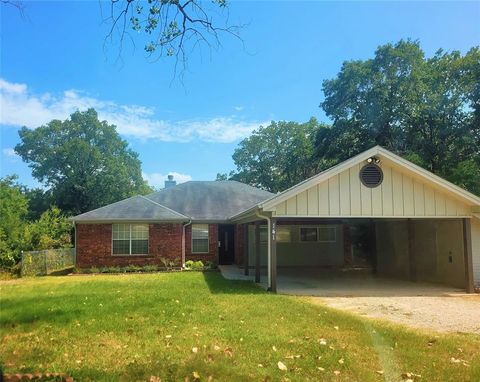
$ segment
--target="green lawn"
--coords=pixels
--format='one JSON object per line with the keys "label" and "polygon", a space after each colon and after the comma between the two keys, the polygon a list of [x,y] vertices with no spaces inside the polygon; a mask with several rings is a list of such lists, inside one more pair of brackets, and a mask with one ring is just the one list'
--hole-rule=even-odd
{"label": "green lawn", "polygon": [[[480,381],[480,337],[472,335],[445,335],[409,330],[401,327],[360,318],[310,303],[306,299],[269,294],[248,282],[225,281],[218,273],[184,273],[164,274],[44,277],[0,282],[1,306],[0,316],[1,330],[0,336],[1,360],[6,372],[66,372],[79,381],[148,381],[154,375],[165,381],[193,381],[198,373],[200,380],[233,381],[305,381],[312,380],[399,381],[403,373],[409,372],[421,375],[420,381]],[[279,360],[288,370],[279,370]]]}

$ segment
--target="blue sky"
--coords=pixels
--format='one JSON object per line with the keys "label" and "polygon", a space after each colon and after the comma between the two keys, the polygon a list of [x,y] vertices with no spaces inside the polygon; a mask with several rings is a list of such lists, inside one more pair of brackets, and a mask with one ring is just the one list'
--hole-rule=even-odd
{"label": "blue sky", "polygon": [[205,49],[190,57],[189,68],[182,83],[172,80],[172,59],[152,63],[145,58],[142,45],[124,47],[121,61],[116,60],[118,51],[114,45],[103,46],[108,25],[103,24],[98,1],[68,2],[27,2],[26,17],[22,19],[15,8],[1,6],[0,126],[1,132],[1,175],[17,173],[21,182],[30,186],[37,185],[27,165],[14,155],[12,148],[19,142],[17,130],[22,124],[34,128],[54,118],[65,118],[74,110],[94,106],[102,117],[117,125],[123,137],[140,156],[145,177],[155,186],[162,186],[165,175],[174,172],[179,180],[211,180],[220,172],[227,172],[235,168],[231,156],[239,141],[255,128],[272,120],[306,121],[313,115],[323,121],[329,121],[318,106],[323,97],[321,86],[323,80],[334,77],[345,60],[371,58],[377,46],[407,38],[419,39],[427,55],[431,55],[439,48],[464,52],[480,43],[480,2],[363,2],[235,1],[230,3],[231,22],[248,24],[242,31],[245,48],[235,38],[227,37],[222,40],[223,47],[209,55]]}

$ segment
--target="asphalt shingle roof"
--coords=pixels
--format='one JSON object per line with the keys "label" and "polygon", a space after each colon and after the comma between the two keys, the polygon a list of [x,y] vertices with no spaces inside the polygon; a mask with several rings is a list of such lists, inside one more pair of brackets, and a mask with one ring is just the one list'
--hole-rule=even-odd
{"label": "asphalt shingle roof", "polygon": [[271,198],[274,194],[264,190],[259,189],[237,181],[191,181],[169,188],[163,189],[146,197],[182,214],[190,217],[194,220],[217,221],[226,221],[230,217],[240,213],[267,199]]}
{"label": "asphalt shingle roof", "polygon": [[195,221],[226,221],[231,217],[249,209],[259,203],[270,198],[275,194],[235,181],[190,181],[176,186],[164,189],[146,196],[136,196],[72,217],[73,221],[109,221],[132,220],[173,221],[188,221],[190,218]]}
{"label": "asphalt shingle roof", "polygon": [[76,216],[71,219],[77,221],[110,221],[133,220],[174,221],[182,222],[190,220],[189,218],[156,203],[143,196],[135,196]]}

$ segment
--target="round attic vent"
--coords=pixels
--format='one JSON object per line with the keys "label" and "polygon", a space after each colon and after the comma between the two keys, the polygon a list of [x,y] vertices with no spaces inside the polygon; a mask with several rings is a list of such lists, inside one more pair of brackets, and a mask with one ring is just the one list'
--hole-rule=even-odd
{"label": "round attic vent", "polygon": [[369,163],[362,167],[359,174],[362,184],[369,188],[373,188],[378,187],[382,183],[383,179],[383,174],[382,170],[377,164]]}

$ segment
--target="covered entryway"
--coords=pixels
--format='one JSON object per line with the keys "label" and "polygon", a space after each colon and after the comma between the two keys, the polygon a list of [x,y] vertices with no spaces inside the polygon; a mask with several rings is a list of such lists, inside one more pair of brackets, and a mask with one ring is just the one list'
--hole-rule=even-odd
{"label": "covered entryway", "polygon": [[480,201],[478,197],[379,147],[375,147],[276,196],[233,218],[238,223],[246,225],[245,275],[253,272],[257,282],[267,281],[268,288],[273,291],[285,289],[285,284],[298,285],[298,289],[324,289],[319,294],[331,289],[375,288],[401,292],[416,283],[429,283],[433,286],[462,289],[473,293],[475,282],[480,282],[480,267],[473,275],[480,258],[477,236],[476,222]]}

